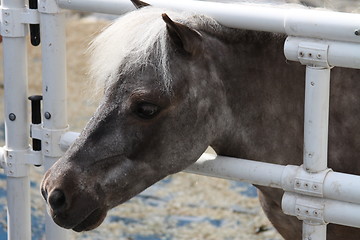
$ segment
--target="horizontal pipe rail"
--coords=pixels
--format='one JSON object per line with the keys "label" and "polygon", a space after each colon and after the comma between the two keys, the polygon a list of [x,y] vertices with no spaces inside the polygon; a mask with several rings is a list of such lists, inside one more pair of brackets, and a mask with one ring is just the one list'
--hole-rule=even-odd
{"label": "horizontal pipe rail", "polygon": [[285,56],[288,60],[301,62],[301,58],[311,58],[305,55],[306,53],[302,51],[301,46],[313,47],[313,51],[316,51],[318,46],[326,46],[326,49],[324,50],[324,54],[313,54],[311,57],[312,58],[320,63],[324,60],[330,67],[343,67],[360,69],[360,44],[358,43],[333,41],[316,39],[311,39],[299,37],[288,37],[285,42],[284,49]]}
{"label": "horizontal pipe rail", "polygon": [[[291,192],[295,192],[296,184],[295,179],[300,177],[316,179],[315,174],[303,176],[303,170],[302,166],[287,165],[287,166],[242,159],[204,153],[195,163],[184,170],[185,172],[238,181],[244,181],[252,184],[271,187],[278,188]],[[354,191],[354,189],[360,189],[360,176],[336,172],[328,171],[324,174],[322,186],[323,192],[322,197],[338,201],[348,202],[360,204],[360,191]],[[65,151],[75,140],[79,135],[79,133],[73,132],[67,132],[60,138],[60,146]]]}
{"label": "horizontal pipe rail", "polygon": [[213,177],[222,178],[230,180],[241,181],[245,181],[257,185],[267,186],[277,188],[282,188],[282,176],[286,166],[241,159],[229,157],[222,156],[218,156],[213,154],[204,153],[196,162],[185,170],[184,171],[188,173],[193,173]]}
{"label": "horizontal pipe rail", "polygon": [[[269,5],[243,4],[237,4],[184,0],[180,1],[158,0],[147,0],[147,2],[156,7],[166,8],[201,13],[212,17],[220,23],[228,27],[262,31],[284,33],[291,36],[296,36],[360,43],[360,25],[360,14],[345,13],[326,11],[312,10],[303,8],[277,7]],[[129,0],[57,0],[61,8],[92,12],[96,12],[114,14],[121,14],[135,9]]]}
{"label": "horizontal pipe rail", "polygon": [[[298,202],[310,202],[315,205],[326,206],[317,210],[316,217],[324,219],[324,221],[339,224],[356,227],[360,227],[359,215],[360,211],[360,191],[354,191],[354,189],[360,189],[360,176],[336,172],[333,172],[329,169],[317,174],[307,173],[302,166],[286,165],[288,166],[241,159],[204,153],[195,163],[184,170],[184,172],[231,180],[248,182],[252,184],[277,188],[282,189],[286,192],[282,201],[283,209],[287,214],[299,217],[299,213],[296,211]],[[301,194],[297,193],[299,180],[304,179],[308,182],[314,182],[319,186],[318,193],[315,194],[310,191],[302,191]],[[79,133],[73,132],[67,132],[61,137],[60,144],[61,148],[65,150],[72,144],[79,135]],[[314,187],[309,184],[309,188]],[[317,214],[321,212],[322,216]],[[310,196],[305,195],[310,193]]]}
{"label": "horizontal pipe rail", "polygon": [[[313,197],[305,196],[301,196],[295,193],[285,193],[285,194],[282,200],[282,208],[285,214],[295,216],[303,220],[302,215],[307,217],[312,216],[315,222],[318,219],[323,219],[325,223],[332,223],[354,227],[360,228],[360,205],[356,204],[350,203],[327,199],[322,199]],[[307,207],[305,211],[301,207],[304,200],[312,203],[312,207]]]}
{"label": "horizontal pipe rail", "polygon": [[110,14],[119,15],[136,9],[130,0],[129,1],[119,0],[88,0],[82,1],[76,0],[66,1],[58,0],[59,7],[60,7],[64,9],[68,9],[80,11],[91,12]]}
{"label": "horizontal pipe rail", "polygon": [[80,134],[81,133],[73,132],[69,131],[62,135],[60,141],[60,148],[64,151],[66,151],[76,139]]}
{"label": "horizontal pipe rail", "polygon": [[[186,169],[185,172],[220,178],[230,179],[231,180],[248,182],[256,185],[267,186],[276,188],[280,188],[286,191],[295,192],[296,184],[295,180],[299,175],[303,169],[301,166],[288,165],[286,166],[255,161],[247,160],[204,153],[197,162]],[[345,202],[360,204],[360,191],[354,191],[354,189],[360,189],[360,176],[329,171],[326,175],[322,184],[323,190],[322,194],[324,198]],[[309,176],[315,176],[315,174]]]}

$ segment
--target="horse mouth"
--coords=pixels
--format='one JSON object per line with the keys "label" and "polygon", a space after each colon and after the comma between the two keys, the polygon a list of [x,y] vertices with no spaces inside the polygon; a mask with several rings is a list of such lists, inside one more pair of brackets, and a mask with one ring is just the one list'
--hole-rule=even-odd
{"label": "horse mouth", "polygon": [[71,225],[67,223],[66,219],[62,218],[56,214],[52,214],[52,217],[55,223],[60,226],[67,229],[71,229],[77,232],[87,231],[92,230],[98,227],[104,220],[107,214],[107,211],[100,208],[97,208],[89,213],[89,214],[75,223],[71,224]]}
{"label": "horse mouth", "polygon": [[88,231],[94,229],[100,225],[104,220],[107,214],[106,215],[107,212],[102,210],[99,208],[92,212],[82,221],[74,227],[71,229],[77,232]]}

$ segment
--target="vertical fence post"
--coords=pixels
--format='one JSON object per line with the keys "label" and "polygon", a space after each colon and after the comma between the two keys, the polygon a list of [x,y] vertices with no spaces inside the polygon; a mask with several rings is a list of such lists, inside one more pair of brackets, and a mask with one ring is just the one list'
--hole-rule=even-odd
{"label": "vertical fence post", "polygon": [[25,6],[25,0],[1,0],[1,7],[3,8],[2,15],[2,20],[1,35],[3,36],[4,76],[4,102],[5,110],[4,114],[5,118],[5,146],[4,150],[5,170],[7,177],[7,198],[8,208],[7,212],[8,230],[8,240],[15,240],[20,239],[25,240],[31,240],[31,222],[30,199],[29,166],[26,164],[25,153],[29,148],[29,128],[28,119],[27,92],[28,80],[27,75],[26,30],[25,25],[19,24],[14,16],[17,10],[22,10]]}
{"label": "vertical fence post", "polygon": [[[328,128],[329,106],[330,76],[330,68],[308,66],[306,67],[305,100],[304,129],[304,161],[303,168],[310,173],[317,173],[327,169]],[[303,240],[326,240],[326,224],[313,223],[305,220],[303,223]]]}
{"label": "vertical fence post", "polygon": [[[66,92],[66,55],[65,22],[65,17],[58,7],[56,0],[50,0],[46,1],[39,1],[40,23],[42,54],[42,68],[43,90],[43,130],[42,149],[44,157],[44,166],[46,171],[61,157],[62,153],[59,145],[61,134],[65,132],[68,126],[67,119]],[[46,239],[51,240],[63,240],[67,239],[67,230],[63,229],[56,225],[48,214],[46,214]]]}

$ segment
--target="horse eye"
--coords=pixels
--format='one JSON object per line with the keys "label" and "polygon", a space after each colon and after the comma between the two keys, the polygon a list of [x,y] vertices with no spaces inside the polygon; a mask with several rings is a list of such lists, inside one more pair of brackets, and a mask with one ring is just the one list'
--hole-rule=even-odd
{"label": "horse eye", "polygon": [[135,110],[135,114],[141,118],[146,119],[150,119],[156,116],[160,111],[160,107],[154,104],[146,102],[142,102],[137,105]]}

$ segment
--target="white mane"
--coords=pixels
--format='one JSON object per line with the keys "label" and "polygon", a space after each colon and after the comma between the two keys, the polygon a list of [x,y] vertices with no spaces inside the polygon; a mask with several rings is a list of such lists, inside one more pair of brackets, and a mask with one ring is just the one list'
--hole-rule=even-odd
{"label": "white mane", "polygon": [[[212,19],[202,16],[195,17],[194,14],[173,12],[171,11],[149,7],[126,14],[114,22],[106,29],[94,39],[89,49],[91,53],[90,64],[90,74],[95,81],[97,88],[102,89],[110,86],[113,82],[118,80],[121,74],[128,74],[133,72],[137,66],[142,66],[153,63],[162,79],[165,89],[168,90],[171,82],[171,75],[169,70],[168,57],[168,43],[165,23],[161,17],[162,13],[167,13],[172,20],[184,23],[190,26],[206,24],[212,26],[221,26]],[[149,63],[149,57],[151,54],[157,62]]]}

